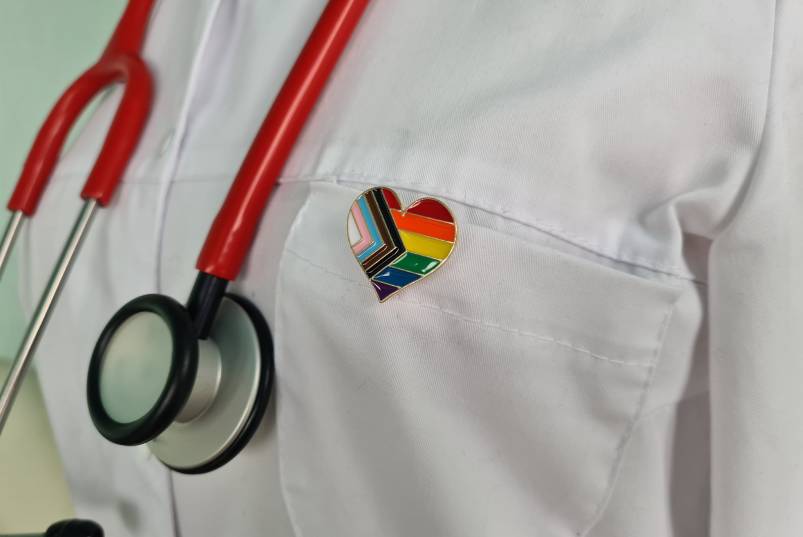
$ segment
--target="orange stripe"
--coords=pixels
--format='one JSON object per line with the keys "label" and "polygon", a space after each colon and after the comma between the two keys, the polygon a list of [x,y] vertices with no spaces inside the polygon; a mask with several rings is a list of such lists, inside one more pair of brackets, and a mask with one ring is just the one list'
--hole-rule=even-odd
{"label": "orange stripe", "polygon": [[454,224],[421,216],[410,213],[403,213],[397,210],[391,210],[394,221],[397,227],[401,230],[417,233],[439,239],[452,242],[455,240],[455,228]]}

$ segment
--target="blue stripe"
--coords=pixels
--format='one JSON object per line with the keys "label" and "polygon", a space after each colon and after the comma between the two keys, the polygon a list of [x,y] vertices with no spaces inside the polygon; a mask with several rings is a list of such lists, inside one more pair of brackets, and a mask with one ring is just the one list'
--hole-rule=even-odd
{"label": "blue stripe", "polygon": [[415,281],[421,277],[418,275],[391,267],[387,267],[371,279],[398,287],[403,287]]}
{"label": "blue stripe", "polygon": [[373,242],[367,249],[357,256],[358,261],[362,261],[375,252],[382,246],[383,242],[377,230],[373,216],[365,200],[365,196],[360,196],[358,202]]}

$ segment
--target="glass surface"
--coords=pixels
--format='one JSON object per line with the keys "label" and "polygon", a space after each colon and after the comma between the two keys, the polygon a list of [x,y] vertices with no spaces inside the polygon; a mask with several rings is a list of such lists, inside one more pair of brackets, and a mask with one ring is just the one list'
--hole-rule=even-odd
{"label": "glass surface", "polygon": [[158,399],[166,384],[172,360],[173,344],[169,329],[160,316],[149,312],[141,312],[130,317],[119,327],[112,337],[102,361],[99,378],[101,402],[111,418],[121,423],[129,423],[141,418],[150,410]]}

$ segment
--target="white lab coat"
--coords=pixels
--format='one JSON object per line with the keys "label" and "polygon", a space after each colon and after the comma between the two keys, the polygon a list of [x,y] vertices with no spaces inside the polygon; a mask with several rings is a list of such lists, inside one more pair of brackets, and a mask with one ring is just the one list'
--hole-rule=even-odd
{"label": "white lab coat", "polygon": [[[209,225],[265,112],[323,5],[323,0],[165,0],[157,7],[143,53],[156,75],[157,95],[151,120],[112,206],[99,213],[37,354],[38,369],[78,514],[99,520],[112,537],[294,536],[299,537],[568,537],[777,537],[803,534],[802,312],[803,96],[799,1],[604,0],[595,2],[376,0],[370,7],[299,141],[268,208],[243,275],[231,287],[257,303],[273,328],[278,388],[266,425],[240,457],[209,476],[171,475],[144,449],[111,445],[93,429],[84,400],[86,368],[97,334],[117,307],[140,293],[161,292],[185,300],[195,277],[194,262]],[[405,204],[427,194],[445,201],[456,215],[460,240],[444,268],[381,305],[351,255],[345,232],[346,213],[358,192],[377,184],[397,189]],[[78,206],[77,196],[117,102],[113,94],[99,108],[61,163],[24,241],[24,302],[33,305]]]}

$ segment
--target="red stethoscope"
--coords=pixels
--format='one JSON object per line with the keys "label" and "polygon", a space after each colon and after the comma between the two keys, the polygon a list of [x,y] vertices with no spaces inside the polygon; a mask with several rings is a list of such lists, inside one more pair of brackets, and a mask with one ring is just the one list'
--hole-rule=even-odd
{"label": "red stethoscope", "polygon": [[[88,375],[87,396],[91,417],[99,432],[110,441],[125,445],[148,444],[152,452],[168,467],[184,473],[205,473],[226,463],[246,445],[260,423],[270,396],[273,376],[273,354],[270,330],[257,308],[246,299],[226,292],[228,283],[237,277],[255,235],[258,222],[284,165],[307,118],[370,0],[329,0],[263,122],[212,225],[196,265],[199,272],[186,306],[167,296],[155,294],[141,296],[125,304],[104,327],[93,352]],[[153,81],[139,53],[155,0],[131,0],[100,60],[79,77],[58,100],[37,136],[7,208],[13,212],[0,246],[0,274],[7,260],[23,218],[32,216],[69,132],[82,111],[99,92],[111,84],[124,83],[123,96],[100,153],[81,194],[85,202],[27,330],[0,395],[0,433],[54,303],[97,208],[108,205],[143,132],[152,101]]]}

